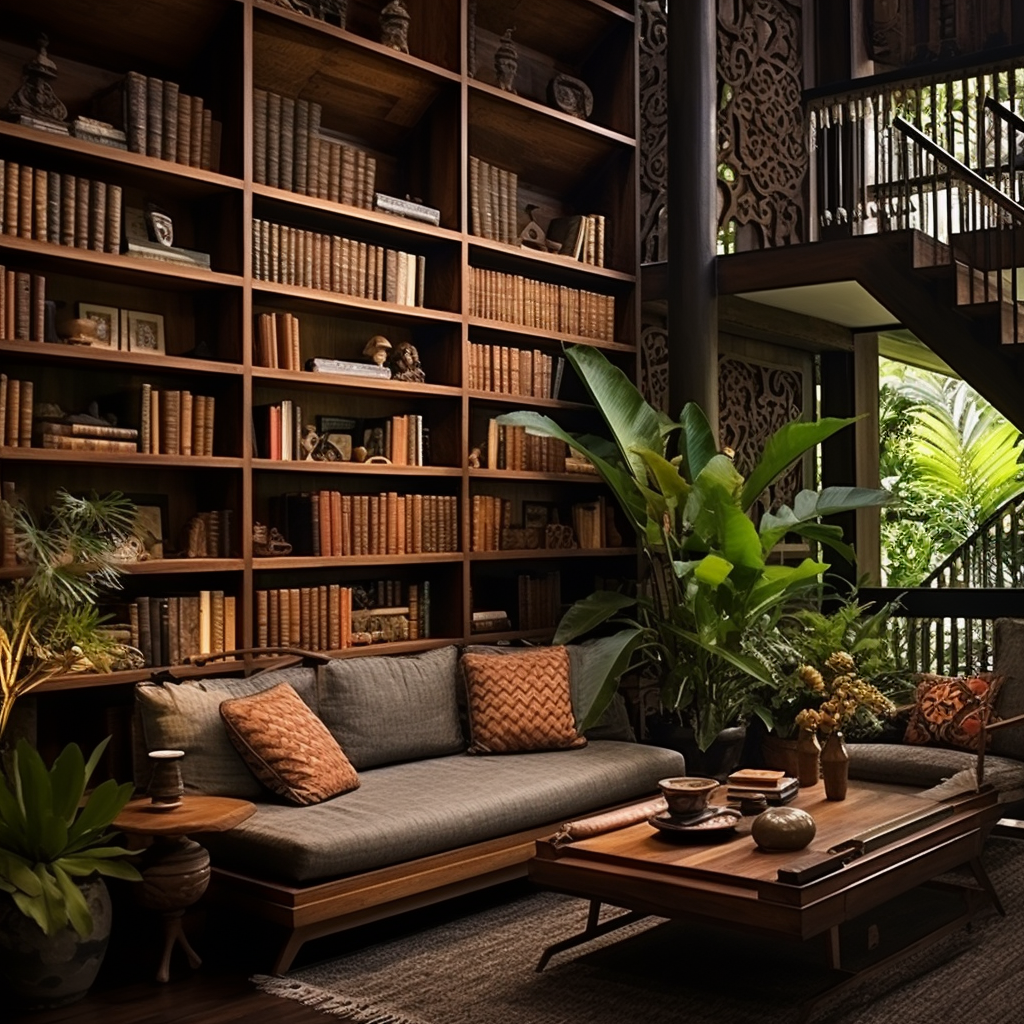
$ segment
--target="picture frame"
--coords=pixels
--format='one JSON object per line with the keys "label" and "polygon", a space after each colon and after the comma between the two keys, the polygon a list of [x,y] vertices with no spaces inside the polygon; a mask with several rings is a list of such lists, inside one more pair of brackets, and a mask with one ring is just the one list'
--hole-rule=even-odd
{"label": "picture frame", "polygon": [[148,560],[161,559],[165,557],[164,546],[167,540],[169,502],[167,494],[147,493],[125,494],[125,496],[134,503],[138,511],[135,534],[142,542]]}
{"label": "picture frame", "polygon": [[127,351],[136,353],[165,354],[164,316],[160,314],[128,310],[126,315],[127,323]]}
{"label": "picture frame", "polygon": [[115,307],[111,307],[80,301],[77,305],[77,318],[82,319],[87,319],[96,323],[96,340],[92,346],[117,350],[121,348],[121,334],[120,327],[121,323],[120,310]]}

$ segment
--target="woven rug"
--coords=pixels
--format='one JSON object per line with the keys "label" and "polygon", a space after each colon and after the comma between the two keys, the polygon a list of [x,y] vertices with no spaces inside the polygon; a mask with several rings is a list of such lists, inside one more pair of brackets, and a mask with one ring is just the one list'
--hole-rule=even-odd
{"label": "woven rug", "polygon": [[[740,933],[648,918],[585,946],[557,954],[542,974],[534,969],[542,948],[583,929],[587,902],[550,893],[533,892],[507,903],[276,978],[263,976],[252,979],[264,991],[313,1006],[338,1019],[366,1024],[617,1024],[630,1021],[700,1024],[781,1024],[797,1021],[801,1002],[825,990],[837,978],[822,967],[823,945],[760,939]],[[983,908],[969,930],[962,927],[857,988],[830,997],[814,1019],[837,1024],[929,1024],[970,1020],[974,1024],[1016,1024],[1021,1018],[1021,993],[1024,989],[1024,844],[994,839],[983,858],[1009,915],[1004,919]],[[916,891],[844,929],[844,949],[867,957],[869,937],[881,939],[881,949],[915,936],[961,905],[950,893],[932,889]]]}

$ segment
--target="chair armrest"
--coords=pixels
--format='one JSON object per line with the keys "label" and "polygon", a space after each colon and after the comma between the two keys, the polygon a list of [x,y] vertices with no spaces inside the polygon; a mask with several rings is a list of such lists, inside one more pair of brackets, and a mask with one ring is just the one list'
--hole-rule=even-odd
{"label": "chair armrest", "polygon": [[1013,727],[1024,724],[1024,714],[992,722],[982,721],[979,736],[979,745],[976,772],[977,785],[980,791],[983,780],[985,755],[987,743],[987,736],[989,732],[1005,728]]}

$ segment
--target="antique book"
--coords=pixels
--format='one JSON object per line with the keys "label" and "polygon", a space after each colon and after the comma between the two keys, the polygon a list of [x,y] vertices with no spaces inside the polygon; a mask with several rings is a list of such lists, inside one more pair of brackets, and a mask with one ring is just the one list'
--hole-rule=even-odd
{"label": "antique book", "polygon": [[188,166],[192,163],[191,141],[192,137],[192,96],[179,92],[178,103],[177,148],[176,163]]}
{"label": "antique book", "polygon": [[470,210],[471,233],[477,236],[482,236],[480,199],[480,162],[479,158],[471,155],[469,158]]}
{"label": "antique book", "polygon": [[8,394],[8,378],[6,374],[0,373],[0,448],[5,447],[7,434],[6,417]]}
{"label": "antique book", "polygon": [[153,77],[148,77],[146,84],[147,88],[146,111],[146,155],[157,158],[162,158],[163,128],[163,103],[164,85],[163,80]]}
{"label": "antique book", "polygon": [[349,205],[355,205],[356,159],[356,154],[353,147],[342,144],[341,148],[340,187],[340,202]]}
{"label": "antique book", "polygon": [[307,192],[311,195],[315,194],[322,198],[326,198],[326,181],[320,182],[318,173],[314,174],[314,170],[320,167],[322,154],[326,152],[325,143],[321,136],[322,105],[311,101],[309,109],[307,145]]}
{"label": "antique book", "polygon": [[32,322],[30,332],[31,340],[41,342],[46,340],[46,293],[45,276],[38,274],[33,274],[31,280],[31,310]]}
{"label": "antique book", "polygon": [[106,224],[105,233],[106,251],[110,253],[120,253],[121,243],[122,197],[122,186],[109,184],[106,187]]}
{"label": "antique book", "polygon": [[85,249],[89,248],[90,216],[90,199],[91,183],[87,178],[78,177],[76,185],[75,236],[75,247]]}
{"label": "antique book", "polygon": [[8,160],[6,164],[6,176],[4,186],[4,204],[5,208],[3,230],[7,235],[18,235],[20,168],[18,164]]}
{"label": "antique book", "polygon": [[109,452],[134,453],[138,451],[137,442],[95,437],[72,437],[52,433],[45,429],[40,435],[43,449],[79,450]]}
{"label": "antique book", "polygon": [[124,85],[126,96],[126,107],[127,111],[126,128],[128,147],[131,152],[146,155],[148,139],[147,108],[147,100],[148,86],[146,77],[137,72],[129,72],[126,76]]}
{"label": "antique book", "polygon": [[268,103],[268,94],[265,89],[253,88],[253,181],[258,184],[266,184],[267,161]]}
{"label": "antique book", "polygon": [[21,164],[20,168],[18,188],[18,236],[27,240],[32,238],[33,212],[34,208],[33,199],[34,169]]}
{"label": "antique book", "polygon": [[[293,143],[291,147],[293,155],[293,171],[291,175],[286,174],[282,165],[282,187],[289,188],[300,194],[314,194],[307,186],[309,175],[309,125],[310,103],[305,99],[292,100],[282,98],[282,132],[287,133],[288,106],[293,106],[294,110]],[[287,145],[286,139],[282,137],[282,161],[286,162],[285,152]]]}
{"label": "antique book", "polygon": [[14,328],[14,339],[27,341],[31,339],[32,316],[31,301],[31,275],[26,272],[17,271],[14,275],[15,288],[14,297],[14,309],[15,313]]}
{"label": "antique book", "polygon": [[332,202],[340,202],[341,175],[342,145],[332,141],[320,140],[321,151],[326,147],[328,158],[327,193],[326,198]]}
{"label": "antique book", "polygon": [[194,408],[194,397],[190,391],[181,391],[179,414],[179,453],[184,456],[189,456],[193,454]]}
{"label": "antique book", "polygon": [[140,412],[140,426],[139,430],[140,440],[139,450],[144,453],[149,453],[153,452],[151,425],[151,401],[152,385],[144,382],[141,387]]}
{"label": "antique book", "polygon": [[96,424],[70,423],[43,418],[38,420],[43,430],[54,435],[61,435],[73,437],[89,437],[136,441],[139,436],[139,432],[136,428]]}
{"label": "antique book", "polygon": [[[280,101],[281,110],[280,120],[279,187],[289,191],[295,190],[305,192],[305,167],[304,162],[301,174],[303,188],[299,190],[297,177],[298,169],[298,155],[296,135],[297,128],[296,113],[296,102],[292,97],[281,96]],[[308,119],[308,104],[305,108],[306,119]],[[305,146],[301,152],[305,158]]]}
{"label": "antique book", "polygon": [[191,115],[190,166],[202,168],[204,127],[204,110],[202,97],[191,96]]}
{"label": "antique book", "polygon": [[[47,176],[47,240],[52,244],[60,244],[61,240],[60,216],[61,210],[61,197],[60,190],[61,176],[58,172],[50,171]],[[0,184],[0,204],[2,204],[3,189]],[[2,224],[2,208],[0,208],[0,224]],[[0,168],[0,181],[2,181],[2,168]]]}
{"label": "antique book", "polygon": [[7,393],[5,423],[5,435],[4,442],[7,447],[20,447],[19,442],[21,423],[21,401],[22,381],[9,378],[7,382]]}
{"label": "antique book", "polygon": [[76,235],[76,219],[77,201],[76,197],[77,179],[73,174],[61,174],[60,200],[61,206],[60,229],[60,244],[67,246],[74,246]]}
{"label": "antique book", "polygon": [[4,232],[5,228],[6,198],[6,179],[5,160],[0,158],[0,232]]}
{"label": "antique book", "polygon": [[33,216],[33,226],[32,237],[41,242],[49,241],[48,230],[48,173],[44,170],[36,169],[34,173]]}
{"label": "antique book", "polygon": [[164,160],[175,162],[177,159],[178,107],[180,87],[177,83],[166,80],[163,87],[163,111],[161,155]]}
{"label": "antique book", "polygon": [[489,164],[481,160],[479,166],[477,188],[480,217],[480,229],[478,233],[483,237],[493,239],[495,235],[490,197],[491,193],[490,180],[492,169]]}
{"label": "antique book", "polygon": [[353,205],[360,207],[364,206],[364,198],[366,194],[367,164],[367,154],[362,149],[356,149],[354,154],[355,158],[355,182],[353,200]]}
{"label": "antique book", "polygon": [[211,591],[201,590],[199,594],[199,628],[198,649],[200,654],[212,653],[212,596]]}
{"label": "antique book", "polygon": [[106,208],[107,188],[104,182],[90,181],[89,237],[89,248],[95,251],[103,252],[106,248]]}

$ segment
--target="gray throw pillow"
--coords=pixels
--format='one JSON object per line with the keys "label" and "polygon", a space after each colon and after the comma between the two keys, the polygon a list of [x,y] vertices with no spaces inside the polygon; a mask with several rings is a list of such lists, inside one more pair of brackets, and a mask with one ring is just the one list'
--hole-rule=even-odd
{"label": "gray throw pillow", "polygon": [[289,683],[306,704],[316,713],[316,675],[313,669],[296,666],[238,679],[205,679],[161,684],[141,683],[136,686],[136,727],[134,739],[135,785],[144,791],[148,785],[150,768],[147,751],[162,749],[183,749],[186,755],[180,762],[185,792],[250,799],[265,797],[267,792],[254,776],[229,739],[220,715],[220,705],[224,700],[258,693],[282,683]]}
{"label": "gray throw pillow", "polygon": [[379,656],[333,659],[320,670],[318,699],[321,718],[357,771],[383,764],[449,755],[463,751],[466,745],[460,726],[456,695],[456,648],[451,646],[411,656]]}
{"label": "gray throw pillow", "polygon": [[[1024,713],[1024,619],[1001,618],[994,622],[994,674],[1003,677],[1002,685],[997,694],[994,708],[996,720],[1010,718]],[[992,732],[989,750],[994,754],[1024,761],[1024,723]]]}

